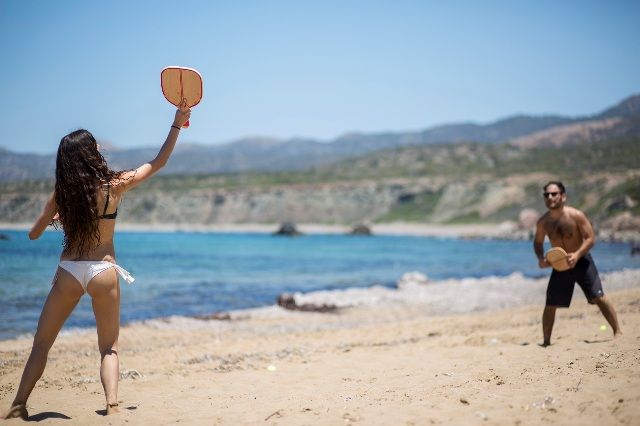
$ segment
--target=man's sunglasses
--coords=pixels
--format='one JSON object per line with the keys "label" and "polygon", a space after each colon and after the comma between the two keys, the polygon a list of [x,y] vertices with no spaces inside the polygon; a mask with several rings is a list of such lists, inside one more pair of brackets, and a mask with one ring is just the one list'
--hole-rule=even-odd
{"label": "man's sunglasses", "polygon": [[558,192],[543,192],[543,196],[545,199],[550,197],[548,196],[555,197],[560,193]]}

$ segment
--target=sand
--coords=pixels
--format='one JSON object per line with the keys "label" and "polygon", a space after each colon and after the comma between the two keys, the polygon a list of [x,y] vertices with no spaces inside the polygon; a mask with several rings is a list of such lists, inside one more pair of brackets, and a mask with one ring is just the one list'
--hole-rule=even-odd
{"label": "sand", "polygon": [[[596,307],[587,304],[578,292],[570,309],[558,312],[552,346],[541,348],[541,303],[500,310],[457,314],[429,314],[418,305],[362,306],[345,309],[333,314],[291,312],[275,308],[265,309],[278,315],[257,315],[225,321],[172,318],[148,321],[123,327],[120,340],[121,377],[119,397],[124,413],[104,418],[104,400],[98,374],[99,359],[94,330],[61,334],[52,349],[45,374],[36,387],[28,403],[31,420],[68,424],[166,424],[170,423],[240,425],[360,424],[365,425],[486,424],[507,425],[548,424],[577,425],[640,424],[640,287],[608,292],[617,308],[624,335],[615,339]],[[28,337],[0,342],[0,408],[8,409],[31,344]]]}

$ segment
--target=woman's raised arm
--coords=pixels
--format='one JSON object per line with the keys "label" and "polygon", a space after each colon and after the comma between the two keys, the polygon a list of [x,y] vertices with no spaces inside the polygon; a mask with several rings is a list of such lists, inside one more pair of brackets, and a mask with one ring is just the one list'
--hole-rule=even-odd
{"label": "woman's raised arm", "polygon": [[131,189],[152,176],[160,169],[165,166],[175,146],[182,125],[188,121],[190,116],[191,111],[188,107],[181,105],[175,114],[175,118],[165,141],[156,157],[151,161],[140,166],[136,169],[131,171],[125,172],[121,177],[126,190]]}

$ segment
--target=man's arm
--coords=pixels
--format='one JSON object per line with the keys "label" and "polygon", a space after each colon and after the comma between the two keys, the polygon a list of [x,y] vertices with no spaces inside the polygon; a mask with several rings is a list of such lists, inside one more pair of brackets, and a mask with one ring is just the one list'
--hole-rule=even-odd
{"label": "man's arm", "polygon": [[544,258],[544,241],[546,234],[543,223],[542,219],[539,219],[536,226],[536,231],[533,244],[534,251],[538,259],[538,263],[540,268],[550,267],[552,265]]}

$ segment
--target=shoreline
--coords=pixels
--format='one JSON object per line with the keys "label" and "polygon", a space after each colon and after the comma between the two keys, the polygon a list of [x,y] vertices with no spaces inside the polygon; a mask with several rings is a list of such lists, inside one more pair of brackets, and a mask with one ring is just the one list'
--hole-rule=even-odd
{"label": "shoreline", "polygon": [[[468,224],[458,225],[436,224],[427,224],[404,222],[394,222],[369,225],[373,235],[388,236],[412,236],[435,237],[472,238],[500,238],[515,233],[514,229],[500,224]],[[230,224],[210,224],[206,225],[182,224],[145,224],[117,223],[117,231],[130,232],[151,232],[166,233],[179,232],[202,233],[251,233],[270,234],[275,232],[281,227],[279,223],[264,224],[260,223]],[[348,234],[353,227],[346,225],[340,225],[305,223],[296,224],[296,228],[304,234],[324,234],[335,235]],[[32,223],[14,223],[0,222],[0,230],[23,231],[28,231]],[[51,227],[46,229],[51,232]]]}
{"label": "shoreline", "polygon": [[[321,290],[306,292],[280,293],[289,296],[292,304],[285,308],[276,303],[248,308],[216,311],[193,315],[167,315],[129,321],[122,324],[123,328],[147,327],[178,330],[203,329],[231,329],[247,321],[283,321],[277,328],[281,331],[317,331],[341,316],[354,311],[381,311],[374,316],[363,316],[358,326],[370,326],[391,321],[408,320],[417,316],[436,319],[448,316],[467,315],[475,313],[500,313],[514,309],[543,307],[548,277],[532,278],[516,272],[506,276],[489,276],[477,278],[448,279],[433,281],[420,273],[407,273],[392,287],[373,285],[366,287],[352,287],[336,290]],[[606,295],[631,290],[640,290],[640,269],[625,269],[600,274]],[[63,328],[60,335],[66,336],[93,334],[95,330],[94,326]],[[0,343],[33,338],[33,331],[27,331],[12,337],[0,338]],[[286,323],[289,319],[307,321],[305,325],[296,325],[291,330]],[[575,290],[573,302],[582,302],[584,298],[580,290]]]}
{"label": "shoreline", "polygon": [[[520,229],[514,222],[506,222],[499,224],[436,224],[400,222],[368,224],[373,236],[401,236],[447,238],[481,239],[522,240],[533,240],[533,230]],[[145,233],[233,233],[274,234],[282,225],[278,223],[206,224],[151,224],[117,223],[118,232]],[[343,225],[308,223],[295,224],[298,231],[305,235],[349,235],[354,226]],[[640,246],[640,230],[632,230],[616,231],[608,229],[601,229],[597,236],[600,241],[609,242],[627,243]],[[0,231],[27,231],[32,227],[32,223],[16,223],[0,222]],[[52,228],[48,227],[45,232],[53,232]]]}

